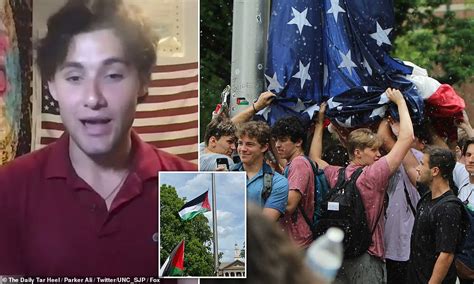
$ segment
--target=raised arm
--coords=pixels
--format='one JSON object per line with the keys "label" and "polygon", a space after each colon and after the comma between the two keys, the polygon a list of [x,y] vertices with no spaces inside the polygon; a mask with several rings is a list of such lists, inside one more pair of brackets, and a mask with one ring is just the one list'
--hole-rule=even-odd
{"label": "raised arm", "polygon": [[256,102],[252,103],[252,105],[248,107],[238,114],[231,119],[233,123],[240,123],[249,121],[257,112],[263,109],[267,106],[270,105],[273,100],[276,96],[276,95],[269,91],[263,93],[261,93],[258,98]]}
{"label": "raised arm", "polygon": [[[388,152],[392,149],[396,142],[396,139],[392,135],[392,133],[396,135],[400,130],[400,126],[398,122],[394,122],[384,119],[380,124],[378,130],[378,134],[383,140],[383,145],[384,149]],[[419,163],[412,151],[409,150],[403,159],[402,163],[411,183],[415,186],[416,184],[416,180],[418,176],[416,169]]]}
{"label": "raised arm", "polygon": [[395,89],[388,88],[386,92],[387,96],[391,101],[397,105],[399,115],[400,119],[400,132],[397,140],[390,151],[386,156],[386,159],[390,169],[391,173],[395,172],[402,162],[402,161],[409,150],[414,140],[414,136],[413,127],[406,103],[404,98],[400,91]]}
{"label": "raised arm", "polygon": [[457,123],[457,127],[461,129],[466,133],[468,137],[474,137],[474,131],[470,123],[469,118],[466,111],[464,109],[463,112],[463,121]]}
{"label": "raised arm", "polygon": [[326,109],[327,103],[323,102],[320,107],[317,120],[315,126],[314,133],[310,148],[309,155],[310,158],[317,163],[319,168],[323,169],[330,164],[321,159],[322,155],[322,143],[324,127],[323,123],[324,121],[324,114]]}

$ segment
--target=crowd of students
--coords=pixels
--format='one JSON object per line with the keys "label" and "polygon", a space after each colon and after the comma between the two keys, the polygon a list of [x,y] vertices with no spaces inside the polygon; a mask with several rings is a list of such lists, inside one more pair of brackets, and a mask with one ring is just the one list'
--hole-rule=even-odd
{"label": "crowd of students", "polygon": [[[388,117],[382,120],[375,131],[368,128],[356,129],[344,136],[339,126],[331,124],[328,128],[334,133],[332,141],[323,136],[326,104],[322,104],[311,132],[295,117],[282,118],[271,127],[261,121],[250,121],[253,115],[271,103],[274,95],[269,92],[263,93],[255,103],[240,114],[231,119],[221,115],[209,123],[201,150],[200,170],[227,170],[214,162],[213,157],[224,156],[229,160],[228,170],[247,172],[247,196],[249,201],[260,206],[263,214],[276,222],[302,253],[314,240],[311,224],[307,217],[313,216],[315,208],[315,177],[312,164],[323,170],[330,188],[334,188],[340,168],[344,167],[347,181],[357,169],[363,168],[355,183],[364,206],[368,227],[372,230],[371,243],[366,252],[355,257],[345,257],[335,283],[455,283],[457,277],[463,283],[474,283],[469,275],[473,268],[474,243],[468,225],[474,213],[474,132],[465,113],[464,118],[458,125],[460,134],[458,143],[450,148],[444,139],[431,130],[428,122],[420,126],[413,126],[403,95],[397,90],[388,88],[386,93],[391,102],[398,107],[399,122]],[[249,257],[254,253],[249,245]]]}

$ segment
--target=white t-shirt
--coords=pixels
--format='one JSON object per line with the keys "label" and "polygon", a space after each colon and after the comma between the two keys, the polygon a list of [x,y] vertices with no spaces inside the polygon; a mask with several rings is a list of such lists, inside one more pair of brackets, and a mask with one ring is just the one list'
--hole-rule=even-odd
{"label": "white t-shirt", "polygon": [[466,184],[470,183],[469,182],[469,174],[466,169],[464,164],[457,162],[456,161],[456,165],[453,171],[453,178],[454,182],[458,188],[460,188]]}
{"label": "white t-shirt", "polygon": [[464,201],[468,200],[468,206],[470,210],[474,211],[474,184],[472,183],[470,183],[466,185],[461,187],[459,190],[458,198],[462,201],[464,202]]}

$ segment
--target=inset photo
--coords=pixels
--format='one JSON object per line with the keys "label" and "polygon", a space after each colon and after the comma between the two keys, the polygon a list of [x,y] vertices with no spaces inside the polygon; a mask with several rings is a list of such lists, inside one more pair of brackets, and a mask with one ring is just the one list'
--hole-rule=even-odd
{"label": "inset photo", "polygon": [[171,277],[175,278],[180,277],[223,277],[246,278],[246,176],[245,172],[159,172],[159,186],[160,190],[159,201],[159,262],[160,266],[159,275],[164,278]]}

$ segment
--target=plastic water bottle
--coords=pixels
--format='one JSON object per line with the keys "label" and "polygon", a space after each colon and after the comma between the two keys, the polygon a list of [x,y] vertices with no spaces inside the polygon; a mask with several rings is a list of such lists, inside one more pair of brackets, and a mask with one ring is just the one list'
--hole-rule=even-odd
{"label": "plastic water bottle", "polygon": [[309,267],[314,273],[317,278],[325,283],[332,283],[336,277],[338,271],[341,266],[343,259],[343,248],[342,243],[344,236],[344,232],[338,228],[333,227],[328,229],[325,234],[314,241],[309,248],[306,255],[306,262]]}

